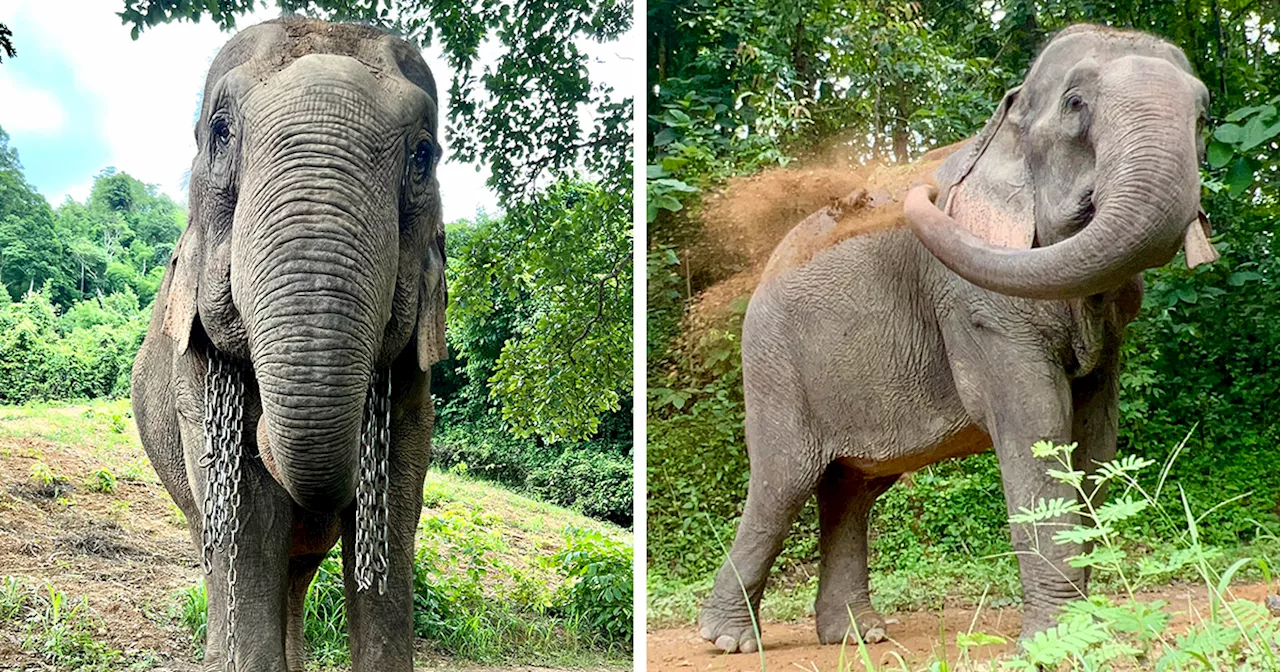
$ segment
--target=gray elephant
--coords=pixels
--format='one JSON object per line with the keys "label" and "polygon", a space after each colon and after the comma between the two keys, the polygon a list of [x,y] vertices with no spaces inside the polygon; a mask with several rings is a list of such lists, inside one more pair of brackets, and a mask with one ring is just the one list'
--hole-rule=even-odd
{"label": "gray elephant", "polygon": [[[750,476],[748,496],[734,545],[701,612],[701,636],[726,652],[757,650],[749,608],[757,609],[770,571],[792,522],[811,493],[818,495],[820,567],[815,611],[820,642],[842,642],[851,628],[850,613],[866,640],[884,638],[885,622],[871,607],[868,584],[868,514],[874,502],[902,474],[944,459],[996,448],[1010,512],[1044,499],[1076,497],[1073,490],[1045,475],[1050,465],[1029,451],[1035,441],[1079,442],[1073,460],[1085,472],[1116,454],[1118,351],[1124,327],[1141,306],[1142,270],[1166,264],[1184,243],[1190,265],[1214,258],[1199,203],[1199,172],[1209,95],[1179,48],[1150,35],[1085,25],[1064,29],[1042,50],[1021,86],[1008,91],[985,128],[936,167],[936,207],[931,186],[914,187],[901,205],[907,227],[853,236],[778,268],[778,255],[794,254],[795,240],[780,244],[748,306],[742,344]],[[1057,606],[1086,593],[1087,573],[1063,562],[1082,547],[1054,544],[1049,529],[1013,526],[1024,597],[1023,638],[1053,625]]]}
{"label": "gray elephant", "polygon": [[444,356],[444,238],[436,166],[439,156],[436,85],[419,52],[407,43],[369,27],[288,18],[248,28],[229,41],[210,66],[196,129],[198,151],[190,173],[189,223],[168,266],[132,377],[133,405],[143,445],[165,487],[186,516],[204,565],[209,607],[205,669],[303,670],[303,606],[306,590],[327,552],[341,539],[353,670],[407,672],[412,669],[414,533],[420,516],[434,415],[428,368]]}

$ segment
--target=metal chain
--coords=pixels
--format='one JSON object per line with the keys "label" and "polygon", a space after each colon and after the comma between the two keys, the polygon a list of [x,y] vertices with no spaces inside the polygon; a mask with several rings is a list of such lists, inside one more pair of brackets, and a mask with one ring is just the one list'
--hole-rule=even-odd
{"label": "metal chain", "polygon": [[379,594],[385,594],[388,563],[388,494],[389,480],[387,471],[390,437],[390,377],[387,371],[375,372],[365,406],[358,470],[355,546],[356,555],[355,574],[358,592],[368,590],[377,581]]}
{"label": "metal chain", "polygon": [[216,350],[210,350],[208,358],[204,411],[204,452],[198,464],[204,469],[205,481],[202,539],[202,561],[206,574],[213,575],[213,553],[224,548],[228,550],[225,671],[235,671],[235,600],[237,541],[240,521],[237,514],[241,502],[243,403],[244,381],[240,367]]}

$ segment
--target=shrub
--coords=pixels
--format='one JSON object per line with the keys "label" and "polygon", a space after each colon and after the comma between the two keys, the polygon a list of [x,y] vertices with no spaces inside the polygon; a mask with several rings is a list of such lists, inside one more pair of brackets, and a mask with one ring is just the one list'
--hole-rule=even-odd
{"label": "shrub", "polygon": [[585,449],[567,449],[553,460],[533,466],[526,480],[526,491],[542,500],[579,511],[585,515],[624,526],[631,525],[633,513],[633,462],[629,455],[621,458],[597,450]]}
{"label": "shrub", "polygon": [[632,639],[633,587],[632,552],[627,545],[613,540],[595,531],[570,528],[567,533],[567,545],[554,557],[568,581],[560,587],[562,607],[568,616],[595,632],[609,643],[629,645]]}
{"label": "shrub", "polygon": [[591,517],[629,527],[633,517],[633,464],[629,434],[625,438],[615,431],[614,437],[547,445],[538,440],[517,438],[507,432],[500,420],[490,414],[477,421],[466,420],[443,423],[433,441],[432,466],[445,471],[463,468],[468,476],[501,484],[551,503],[573,509]]}
{"label": "shrub", "polygon": [[101,299],[92,299],[76,304],[61,317],[45,292],[29,293],[22,301],[0,306],[0,402],[13,404],[36,400],[66,400],[128,396],[132,363],[144,335],[149,311],[140,311],[136,296],[127,291]]}

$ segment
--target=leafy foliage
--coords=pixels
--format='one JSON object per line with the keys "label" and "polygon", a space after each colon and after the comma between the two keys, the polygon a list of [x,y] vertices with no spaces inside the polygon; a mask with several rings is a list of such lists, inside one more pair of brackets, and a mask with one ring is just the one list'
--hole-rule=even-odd
{"label": "leafy foliage", "polygon": [[493,398],[500,402],[502,418],[517,436],[538,436],[550,442],[585,439],[596,432],[603,414],[619,410],[622,398],[630,396],[631,328],[629,218],[610,217],[610,212],[621,210],[621,196],[589,183],[560,183],[537,197],[529,207],[541,224],[532,230],[521,225],[520,215],[480,219],[475,227],[462,232],[451,259],[450,341],[459,357],[488,361],[493,341],[482,333],[496,328],[506,334],[487,381]]}
{"label": "leafy foliage", "polygon": [[[1184,495],[1174,511],[1163,511],[1158,499],[1140,486],[1137,476],[1156,462],[1131,456],[1101,464],[1086,483],[1073,475],[1071,455],[1077,446],[1040,442],[1032,452],[1064,468],[1047,470],[1054,479],[1074,487],[1078,501],[1063,507],[1061,500],[1041,501],[1032,509],[1010,519],[1015,523],[1056,526],[1056,543],[1088,543],[1094,547],[1067,560],[1075,567],[1090,567],[1096,575],[1117,576],[1128,599],[1120,604],[1101,594],[1065,604],[1057,625],[1023,642],[1023,652],[1004,667],[1024,670],[1057,669],[1065,664],[1074,669],[1128,669],[1135,665],[1158,670],[1202,666],[1206,669],[1274,669],[1276,662],[1273,648],[1280,626],[1263,605],[1229,596],[1231,577],[1247,563],[1255,562],[1269,575],[1269,566],[1264,559],[1243,558],[1221,572],[1211,561],[1220,555],[1200,538],[1198,523]],[[1138,602],[1135,591],[1184,567],[1192,568],[1210,593],[1209,617],[1195,620],[1185,632],[1173,637],[1165,601]],[[1179,549],[1170,563],[1153,568],[1151,561],[1132,561],[1122,548],[1128,540],[1118,533],[1117,525],[1133,518],[1151,507],[1183,532],[1172,540]],[[1092,504],[1099,488],[1109,486],[1121,490],[1116,500],[1094,508]],[[1177,454],[1169,456],[1161,473],[1167,473]]]}
{"label": "leafy foliage", "polygon": [[457,222],[447,227],[448,280],[451,294],[448,320],[449,358],[435,366],[432,391],[440,401],[432,461],[445,470],[465,465],[467,472],[628,527],[632,520],[630,390],[629,263],[617,264],[626,235],[610,228],[582,214],[595,208],[584,201],[614,198],[586,183],[553,188],[558,197],[544,213],[551,225],[530,235],[503,218],[478,217],[475,223]]}
{"label": "leafy foliage", "polygon": [[[0,50],[10,59],[16,57],[17,53],[16,49],[13,44],[12,37],[13,37],[11,29],[4,24],[0,24]],[[0,57],[0,62],[3,62],[3,57]]]}
{"label": "leafy foliage", "polygon": [[569,529],[567,533],[567,545],[554,558],[568,580],[560,589],[563,610],[581,625],[601,634],[608,641],[628,645],[632,642],[633,566],[630,548],[595,531],[583,529]]}
{"label": "leafy foliage", "polygon": [[139,309],[137,297],[127,288],[121,292],[77,303],[61,316],[45,291],[29,293],[22,301],[0,306],[0,403],[20,403],[32,400],[110,398],[127,397],[133,359],[144,335],[149,314]]}
{"label": "leafy foliage", "polygon": [[[557,518],[570,514],[507,494],[495,498],[473,480],[432,471],[425,485],[424,505],[434,510],[420,521],[414,567],[414,632],[439,653],[482,663],[513,662],[592,668],[630,655],[632,612],[632,546],[603,532],[609,527],[567,525],[525,542],[552,550],[539,558],[512,548],[516,537],[532,537],[526,527],[535,512]],[[322,668],[350,664],[340,550],[334,548],[323,561],[306,597],[304,630],[310,662]],[[206,592],[202,583],[178,593],[171,615],[202,644],[207,620]],[[519,508],[520,519],[504,520],[487,506],[495,503]],[[0,615],[11,601],[0,582]]]}
{"label": "leafy foliage", "polygon": [[15,576],[5,576],[0,584],[0,622],[10,620],[23,622],[22,648],[38,653],[52,667],[87,672],[109,672],[125,669],[149,669],[157,663],[155,653],[148,651],[122,652],[97,638],[103,627],[102,620],[90,607],[84,597],[73,601],[67,594],[48,583],[38,588]]}

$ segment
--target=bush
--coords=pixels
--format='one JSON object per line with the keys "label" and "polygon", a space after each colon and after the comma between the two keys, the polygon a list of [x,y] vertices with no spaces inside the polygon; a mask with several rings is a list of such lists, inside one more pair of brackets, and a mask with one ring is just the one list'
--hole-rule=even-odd
{"label": "bush", "polygon": [[149,311],[139,310],[137,296],[127,290],[104,298],[81,301],[60,317],[46,292],[29,293],[22,301],[0,306],[0,403],[16,404],[32,401],[127,397],[133,360],[145,333]]}
{"label": "bush", "polygon": [[629,455],[619,458],[597,450],[568,448],[552,461],[534,466],[527,477],[526,490],[531,494],[545,501],[576,510],[590,517],[611,522],[628,528],[631,524],[633,513],[633,463]]}
{"label": "bush", "polygon": [[[538,439],[519,439],[507,432],[502,423],[493,413],[474,421],[464,419],[441,423],[433,440],[432,466],[446,472],[464,464],[468,476],[497,483],[557,505],[576,510],[588,516],[627,527],[631,527],[633,515],[633,464],[629,431],[624,435],[612,428],[620,422],[612,416],[601,425],[606,426],[605,437],[581,442],[565,442],[549,446]],[[630,423],[629,412],[624,421]]]}
{"label": "bush", "polygon": [[568,580],[561,588],[562,608],[568,616],[597,633],[610,643],[629,645],[632,640],[633,586],[632,552],[629,547],[592,530],[570,529],[567,535],[567,545],[554,557]]}

